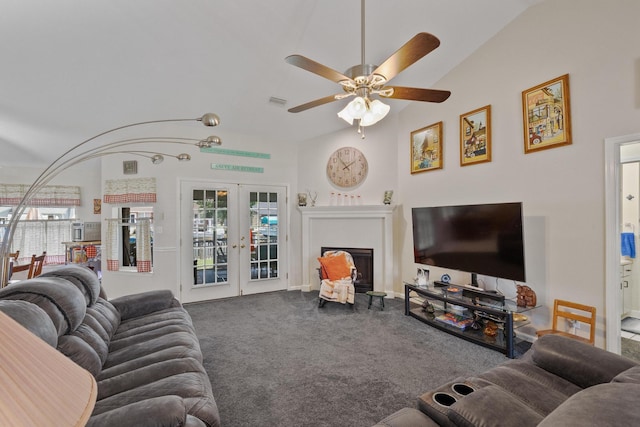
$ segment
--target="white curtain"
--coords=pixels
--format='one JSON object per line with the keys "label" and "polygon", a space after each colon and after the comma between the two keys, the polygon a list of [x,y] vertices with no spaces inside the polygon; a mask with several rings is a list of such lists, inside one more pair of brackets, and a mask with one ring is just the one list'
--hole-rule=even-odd
{"label": "white curtain", "polygon": [[138,272],[151,272],[152,265],[151,256],[151,233],[150,218],[139,218],[136,225],[136,264]]}
{"label": "white curtain", "polygon": [[119,252],[120,245],[121,225],[121,219],[107,219],[107,232],[106,239],[102,239],[105,246],[105,254],[107,262],[107,270],[112,271],[118,271],[120,267]]}
{"label": "white curtain", "polygon": [[11,250],[13,251],[20,250],[20,260],[28,260],[33,254],[38,255],[45,251],[47,252],[46,260],[47,264],[63,264],[65,261],[65,246],[61,243],[71,241],[71,220],[33,220],[31,221],[22,221],[18,222],[12,243]]}
{"label": "white curtain", "polygon": [[44,221],[22,221],[17,224],[12,243],[12,251],[20,250],[20,259],[23,260],[30,259],[33,254],[40,255],[44,250],[46,243],[46,230]]}
{"label": "white curtain", "polygon": [[[80,190],[80,186],[66,186],[52,185],[41,188],[27,204],[29,206],[37,206],[60,207],[77,206],[81,206]],[[30,184],[0,184],[0,206],[17,206],[29,188]]]}
{"label": "white curtain", "polygon": [[[151,239],[151,218],[139,218],[135,224],[126,224],[130,226],[135,226],[136,242],[136,262],[137,272],[152,272]],[[107,270],[112,271],[119,271],[121,263],[119,256],[121,246],[122,224],[121,219],[109,219],[107,223],[107,232],[106,239],[102,239],[106,249],[103,253],[107,260]]]}

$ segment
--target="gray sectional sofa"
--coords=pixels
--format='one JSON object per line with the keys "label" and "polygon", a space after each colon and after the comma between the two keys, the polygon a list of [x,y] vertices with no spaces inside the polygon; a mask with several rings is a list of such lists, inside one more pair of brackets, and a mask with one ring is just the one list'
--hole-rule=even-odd
{"label": "gray sectional sofa", "polygon": [[108,301],[95,274],[90,270],[80,266],[68,265],[53,270],[33,279],[18,282],[0,290],[0,309],[94,375],[98,384],[98,398],[88,426],[158,426],[219,427],[220,420],[209,379],[202,365],[202,355],[190,316],[169,291],[156,291],[132,295]]}
{"label": "gray sectional sofa", "polygon": [[521,359],[512,360],[474,377],[456,379],[419,397],[415,408],[404,408],[381,421],[377,426],[397,427],[470,426],[516,426],[520,427],[537,426],[640,426],[640,364],[631,360],[570,338],[549,335],[539,338]]}

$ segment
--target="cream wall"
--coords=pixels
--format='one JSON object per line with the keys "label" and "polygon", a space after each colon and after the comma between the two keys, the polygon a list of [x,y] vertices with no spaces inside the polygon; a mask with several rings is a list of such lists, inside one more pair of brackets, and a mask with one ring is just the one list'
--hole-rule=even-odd
{"label": "cream wall", "polygon": [[[554,298],[568,299],[596,306],[598,311],[597,344],[604,345],[605,292],[604,283],[604,180],[603,142],[606,137],[637,133],[640,128],[640,90],[638,83],[640,48],[640,31],[636,22],[640,12],[640,2],[629,0],[608,1],[586,0],[555,0],[544,2],[529,9],[437,83],[437,87],[451,90],[453,94],[449,100],[439,105],[413,103],[402,112],[398,129],[398,202],[403,204],[404,224],[410,224],[410,207],[419,206],[514,201],[524,202],[527,275],[527,284],[534,289],[545,306],[550,308]],[[525,155],[523,149],[521,91],[566,73],[570,75],[573,145]],[[488,104],[492,105],[492,162],[463,167],[459,166],[459,115]],[[444,169],[412,176],[409,172],[406,138],[410,131],[440,120],[444,121]],[[408,279],[415,274],[410,226],[406,226],[398,235],[402,240],[402,277]],[[540,308],[533,314],[533,325],[537,328],[550,326],[548,308]],[[500,283],[502,291],[514,284]],[[493,279],[484,278],[492,286]]]}
{"label": "cream wall", "polygon": [[[136,177],[156,177],[157,185],[157,202],[154,206],[154,265],[152,273],[117,272],[106,271],[106,263],[103,263],[103,284],[108,295],[111,298],[132,293],[158,289],[170,289],[175,295],[180,296],[180,283],[178,227],[180,180],[203,180],[215,183],[262,184],[281,185],[290,188],[295,179],[296,169],[295,158],[292,154],[292,148],[254,136],[233,133],[225,131],[222,124],[219,128],[184,128],[168,129],[161,133],[197,138],[201,138],[211,135],[219,135],[223,141],[223,147],[235,150],[251,151],[271,154],[271,159],[262,159],[206,153],[199,153],[196,147],[165,146],[163,151],[176,154],[183,151],[192,154],[192,161],[185,163],[180,163],[168,156],[161,165],[154,165],[147,159],[130,155],[124,157],[119,155],[104,157],[102,161],[102,180]],[[211,163],[216,163],[260,167],[264,168],[264,173],[257,173],[211,170]],[[124,159],[138,161],[138,175],[122,175],[122,163]],[[110,209],[109,205],[103,205],[103,218]]]}
{"label": "cream wall", "polygon": [[[297,160],[297,186],[291,193],[311,191],[318,193],[317,206],[329,206],[330,192],[343,193],[346,191],[335,186],[327,179],[326,167],[329,157],[336,149],[347,146],[358,148],[367,158],[369,170],[367,178],[357,187],[347,190],[347,194],[360,195],[363,205],[382,205],[384,190],[391,190],[398,193],[397,174],[397,159],[396,138],[397,116],[391,115],[371,128],[366,128],[364,140],[356,131],[357,127],[345,125],[345,129],[336,133],[302,142],[298,145]],[[293,286],[304,284],[301,275],[301,234],[301,215],[292,202],[291,207],[291,224],[292,258],[290,281]],[[394,267],[394,278],[398,278],[397,263]],[[355,241],[353,247],[359,247]]]}
{"label": "cream wall", "polygon": [[[58,185],[81,186],[81,206],[76,208],[76,216],[86,221],[100,221],[100,215],[93,214],[93,198],[102,198],[101,194],[100,175],[95,173],[99,168],[99,161],[89,161],[74,166],[61,173],[49,183]],[[4,183],[31,184],[43,171],[46,166],[38,167],[32,167],[18,166],[14,167],[6,166],[0,168],[0,182]]]}

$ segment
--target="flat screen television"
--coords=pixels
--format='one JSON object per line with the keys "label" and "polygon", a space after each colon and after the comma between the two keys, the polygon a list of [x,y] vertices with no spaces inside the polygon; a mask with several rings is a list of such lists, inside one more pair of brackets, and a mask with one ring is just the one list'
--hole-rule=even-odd
{"label": "flat screen television", "polygon": [[430,207],[417,207],[412,209],[414,258],[416,263],[524,282],[525,278],[525,270],[522,202]]}

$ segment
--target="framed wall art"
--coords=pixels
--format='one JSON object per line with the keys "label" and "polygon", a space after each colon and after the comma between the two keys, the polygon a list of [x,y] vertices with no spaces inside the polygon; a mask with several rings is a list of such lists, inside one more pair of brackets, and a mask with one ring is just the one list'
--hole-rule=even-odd
{"label": "framed wall art", "polygon": [[443,122],[441,121],[425,127],[411,132],[410,142],[411,162],[411,173],[423,172],[443,168],[443,152],[442,148]]}
{"label": "framed wall art", "polygon": [[570,107],[569,82],[568,74],[559,77],[526,90],[522,92],[523,123],[524,137],[524,153],[529,153],[537,151],[571,144]]}
{"label": "framed wall art", "polygon": [[460,115],[460,165],[464,166],[491,161],[491,106],[488,105],[464,114]]}
{"label": "framed wall art", "polygon": [[101,209],[102,199],[93,199],[93,213],[96,214],[101,214]]}

